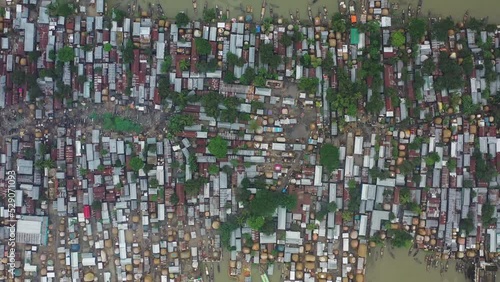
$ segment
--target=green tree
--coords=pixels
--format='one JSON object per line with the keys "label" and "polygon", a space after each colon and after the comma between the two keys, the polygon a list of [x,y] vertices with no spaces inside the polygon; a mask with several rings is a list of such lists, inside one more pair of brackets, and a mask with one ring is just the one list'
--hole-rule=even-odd
{"label": "green tree", "polygon": [[212,48],[208,40],[201,38],[196,38],[195,41],[196,50],[199,55],[207,55],[211,54],[212,50]]}
{"label": "green tree", "polygon": [[176,24],[180,26],[181,27],[185,26],[189,24],[190,20],[186,13],[182,12],[180,12],[176,15],[175,20]]}
{"label": "green tree", "polygon": [[227,73],[226,71],[223,79],[224,83],[229,84],[233,84],[237,79],[233,72],[231,71],[227,71]]}
{"label": "green tree", "polygon": [[370,113],[378,116],[381,112],[383,108],[385,105],[384,97],[381,95],[376,92],[378,91],[374,91],[370,97],[369,101],[366,105],[366,110]]}
{"label": "green tree", "polygon": [[439,162],[441,160],[439,154],[436,152],[430,152],[425,159],[426,165],[429,166],[434,166],[436,162]]}
{"label": "green tree", "polygon": [[413,238],[411,234],[403,230],[394,230],[393,234],[392,245],[397,248],[406,247],[404,248],[409,248],[410,245]]}
{"label": "green tree", "polygon": [[489,164],[491,160],[491,159],[486,160],[478,149],[475,149],[473,155],[474,158],[476,162],[476,178],[481,181],[488,182],[492,179],[497,176],[497,172],[495,166],[493,166]]}
{"label": "green tree", "polygon": [[125,45],[123,49],[123,60],[124,64],[129,64],[134,61],[134,54],[133,50],[135,49],[135,46],[132,40],[130,39],[128,40],[127,40]]}
{"label": "green tree", "polygon": [[184,185],[184,189],[185,193],[189,196],[195,196],[199,194],[204,184],[207,183],[208,180],[206,178],[200,177],[202,178],[195,179],[191,179],[186,181]]}
{"label": "green tree", "polygon": [[444,41],[447,39],[448,35],[448,31],[454,29],[455,24],[452,18],[451,17],[447,17],[436,22],[432,25],[432,33],[433,35],[437,40]]}
{"label": "green tree", "polygon": [[93,210],[101,210],[102,208],[102,202],[100,201],[95,200],[93,201],[91,206]]}
{"label": "green tree", "polygon": [[328,173],[332,172],[340,166],[340,153],[338,147],[336,147],[331,144],[324,144],[321,146],[320,153],[320,161],[321,165],[325,168]]}
{"label": "green tree", "polygon": [[265,222],[265,218],[261,216],[253,216],[255,217],[250,217],[247,221],[247,223],[251,228],[255,230],[259,230],[264,226]]}
{"label": "green tree", "polygon": [[322,60],[322,67],[325,72],[330,72],[334,67],[334,62],[333,53],[329,51],[328,51],[324,60]]}
{"label": "green tree", "polygon": [[210,174],[215,175],[219,173],[219,167],[217,165],[213,164],[211,164],[208,168],[209,175]]}
{"label": "green tree", "polygon": [[454,171],[455,170],[457,166],[457,162],[456,159],[452,158],[450,159],[449,159],[447,163],[447,167],[452,171]]}
{"label": "green tree", "polygon": [[432,58],[429,58],[424,61],[423,60],[422,66],[422,70],[421,70],[423,75],[432,75],[434,72],[436,68],[436,64],[434,62]]}
{"label": "green tree", "polygon": [[342,33],[346,31],[347,27],[347,22],[344,16],[340,13],[335,13],[332,17],[332,29],[336,32],[340,32]]}
{"label": "green tree", "polygon": [[179,200],[179,196],[174,192],[175,193],[171,194],[170,199],[170,203],[175,206],[176,205],[178,204],[180,199]]}
{"label": "green tree", "polygon": [[228,142],[220,136],[215,136],[217,137],[212,138],[209,143],[208,145],[208,149],[211,154],[218,158],[224,158],[227,156],[228,146]]}
{"label": "green tree", "polygon": [[110,52],[112,50],[113,46],[109,43],[105,43],[103,47],[103,50],[106,52]]}
{"label": "green tree", "polygon": [[203,21],[207,23],[209,23],[216,19],[217,15],[216,14],[216,9],[214,8],[210,8],[208,9],[204,9],[203,14]]}
{"label": "green tree", "polygon": [[465,232],[466,235],[469,235],[474,229],[474,227],[473,214],[469,212],[467,218],[465,218],[461,219],[459,225],[460,231]]}
{"label": "green tree", "polygon": [[98,171],[103,172],[105,170],[105,166],[103,164],[99,164],[97,168]]}
{"label": "green tree", "polygon": [[182,132],[186,126],[192,126],[194,123],[194,119],[192,115],[184,114],[176,114],[169,118],[168,128],[171,134],[176,134]]}
{"label": "green tree", "polygon": [[319,79],[316,77],[302,77],[299,81],[298,86],[299,90],[305,91],[305,92],[309,94],[313,94],[317,92],[317,90],[319,83]]}
{"label": "green tree", "polygon": [[159,183],[157,179],[155,178],[153,178],[149,180],[149,183],[150,187],[155,188],[157,188],[159,185]]}
{"label": "green tree", "polygon": [[26,81],[26,74],[24,71],[17,69],[12,73],[12,80],[14,85],[19,86],[24,85],[24,84]]}
{"label": "green tree", "polygon": [[33,52],[29,52],[28,57],[29,61],[32,62],[37,62],[38,58],[41,56],[41,52],[39,51],[31,51]]}
{"label": "green tree", "polygon": [[283,33],[282,37],[280,39],[280,43],[284,45],[286,47],[290,46],[291,44],[292,46],[293,40],[292,42],[292,37],[290,37],[287,33]]}
{"label": "green tree", "polygon": [[136,171],[137,172],[144,167],[144,163],[142,159],[136,156],[132,158],[131,159],[129,163],[129,164],[132,170]]}
{"label": "green tree", "polygon": [[266,44],[261,45],[259,50],[261,61],[267,63],[270,67],[274,69],[275,68],[281,63],[281,58],[280,56],[275,54],[274,51],[274,45],[270,43]]}
{"label": "green tree", "polygon": [[471,76],[473,72],[474,66],[473,58],[472,55],[468,55],[463,59],[462,66],[464,72],[467,76]]}
{"label": "green tree", "polygon": [[164,59],[163,64],[162,62],[161,69],[162,73],[168,73],[170,71],[172,64],[172,57],[169,55],[167,55]]}
{"label": "green tree", "polygon": [[58,50],[57,55],[58,60],[62,62],[72,62],[75,56],[73,48],[72,48],[68,46],[65,46]]}
{"label": "green tree", "polygon": [[450,58],[446,52],[441,52],[439,56],[438,63],[438,67],[444,75],[437,77],[434,86],[435,90],[449,89],[447,90],[454,89],[458,89],[462,87],[464,82],[463,75],[463,69],[458,64],[456,60]]}
{"label": "green tree", "polygon": [[482,205],[481,212],[481,218],[483,225],[488,226],[494,224],[496,220],[496,218],[493,218],[493,217],[495,210],[495,205],[492,205],[489,201]]}
{"label": "green tree", "polygon": [[202,96],[201,103],[202,105],[205,109],[206,114],[211,117],[218,118],[220,113],[219,106],[223,99],[222,95],[216,92],[211,92]]}
{"label": "green tree", "polygon": [[62,0],[58,0],[53,3],[51,3],[47,6],[48,12],[50,16],[58,16],[67,17],[74,14],[75,13],[75,9],[74,4],[68,1]]}
{"label": "green tree", "polygon": [[408,27],[408,31],[410,35],[413,42],[418,43],[420,42],[425,33],[426,27],[426,22],[421,18],[414,18],[410,20]]}
{"label": "green tree", "polygon": [[404,45],[406,40],[405,35],[400,31],[396,31],[391,34],[391,43],[394,47],[398,48]]}
{"label": "green tree", "polygon": [[247,67],[245,71],[241,77],[240,78],[240,83],[246,85],[251,85],[253,82],[255,78],[255,71],[253,68],[249,67]]}
{"label": "green tree", "polygon": [[471,96],[469,95],[465,96],[462,96],[462,111],[465,116],[469,116],[473,114],[474,114],[480,110],[480,106],[477,104],[473,104],[473,101]]}
{"label": "green tree", "polygon": [[181,71],[187,71],[190,67],[190,62],[186,59],[184,59],[179,62],[179,67]]}

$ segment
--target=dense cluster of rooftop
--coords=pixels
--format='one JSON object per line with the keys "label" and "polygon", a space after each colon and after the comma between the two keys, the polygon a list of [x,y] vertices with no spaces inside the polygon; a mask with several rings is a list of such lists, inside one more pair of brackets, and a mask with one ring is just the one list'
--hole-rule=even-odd
{"label": "dense cluster of rooftop", "polygon": [[[0,102],[3,135],[0,147],[0,185],[2,189],[3,239],[2,275],[41,281],[135,281],[181,281],[213,274],[212,262],[219,261],[224,248],[229,256],[229,275],[248,279],[252,263],[263,265],[267,274],[275,273],[274,263],[285,263],[280,270],[285,281],[364,281],[367,254],[388,241],[396,247],[412,247],[434,251],[444,258],[477,258],[477,268],[491,267],[500,249],[499,198],[500,145],[497,124],[499,110],[500,36],[497,27],[471,17],[457,25],[450,19],[430,20],[390,16],[388,3],[370,0],[366,11],[335,14],[327,26],[317,17],[310,26],[286,23],[284,19],[267,19],[261,24],[235,21],[188,21],[175,23],[146,16],[133,19],[118,10],[107,10],[103,0],[90,7],[75,7],[65,2],[27,1],[4,10],[0,23],[14,35],[1,37]],[[9,223],[15,222],[17,247],[11,258]],[[24,116],[24,128],[16,129],[19,114]],[[15,205],[13,222],[6,203]],[[135,119],[131,108],[142,112]]]}

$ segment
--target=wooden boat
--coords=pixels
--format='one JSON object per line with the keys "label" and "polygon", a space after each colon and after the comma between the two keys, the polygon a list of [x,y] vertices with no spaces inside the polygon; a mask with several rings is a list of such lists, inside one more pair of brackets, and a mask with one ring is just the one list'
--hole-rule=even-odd
{"label": "wooden boat", "polygon": [[217,4],[216,5],[215,7],[216,11],[216,16],[219,17],[220,10]]}
{"label": "wooden boat", "polygon": [[463,18],[463,22],[466,23],[468,21],[469,17],[469,11],[467,10],[464,15]]}
{"label": "wooden boat", "polygon": [[417,7],[417,9],[416,16],[418,17],[421,13],[422,6],[423,4],[423,0],[419,0]]}
{"label": "wooden boat", "polygon": [[326,24],[328,21],[328,11],[326,7],[327,6],[323,6],[323,12],[324,12],[323,16],[323,20]]}
{"label": "wooden boat", "polygon": [[195,15],[197,14],[197,0],[192,0],[193,7]]}
{"label": "wooden boat", "polygon": [[382,258],[384,254],[384,248],[386,247],[382,247],[380,251],[380,257]]}
{"label": "wooden boat", "polygon": [[410,4],[408,7],[408,18],[411,18],[412,16],[412,8]]}
{"label": "wooden boat", "polygon": [[299,9],[296,9],[296,13],[295,17],[297,22],[300,21],[300,16]]}
{"label": "wooden boat", "polygon": [[230,19],[230,13],[229,8],[226,8],[226,18],[229,19]]}
{"label": "wooden boat", "polygon": [[269,12],[271,17],[273,17],[273,8],[271,5],[270,8]]}
{"label": "wooden boat", "polygon": [[208,8],[208,1],[205,1],[204,6],[204,10],[207,10]]}
{"label": "wooden boat", "polygon": [[261,10],[260,20],[262,21],[264,17],[267,5],[267,4],[266,0],[263,0]]}
{"label": "wooden boat", "polygon": [[311,6],[309,4],[308,9],[308,16],[310,21],[313,22],[314,22],[314,19],[313,18]]}
{"label": "wooden boat", "polygon": [[294,16],[291,10],[290,13],[290,19],[292,23],[295,21]]}

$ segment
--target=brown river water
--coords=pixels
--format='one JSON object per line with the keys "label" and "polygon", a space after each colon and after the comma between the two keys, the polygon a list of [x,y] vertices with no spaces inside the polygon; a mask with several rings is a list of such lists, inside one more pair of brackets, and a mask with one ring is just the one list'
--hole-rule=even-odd
{"label": "brown river water", "polygon": [[[457,19],[461,19],[465,11],[469,10],[470,15],[476,17],[488,17],[491,22],[496,22],[500,23],[500,17],[499,0],[423,0],[423,14],[426,15],[430,10],[434,15],[447,16],[451,16]],[[146,9],[149,3],[158,3],[162,4],[164,10],[168,17],[173,17],[180,11],[184,11],[192,18],[201,18],[203,7],[206,1],[209,7],[215,7],[216,4],[223,10],[229,9],[231,18],[243,15],[241,8],[246,9],[247,5],[253,7],[254,19],[260,18],[262,0],[197,0],[198,11],[198,15],[194,14],[192,0],[137,0],[139,5]],[[267,0],[268,5],[265,16],[270,17],[269,8],[273,8],[273,14],[289,19],[290,10],[295,15],[297,8],[302,19],[307,19],[307,6],[313,0]],[[325,5],[331,16],[337,10],[338,6],[338,0],[319,0],[311,6],[314,16]],[[388,0],[391,2],[399,2],[401,9],[409,4],[416,8],[418,0]],[[119,3],[124,6],[128,3],[136,0],[128,0],[124,1],[114,0],[110,0],[110,7]]]}

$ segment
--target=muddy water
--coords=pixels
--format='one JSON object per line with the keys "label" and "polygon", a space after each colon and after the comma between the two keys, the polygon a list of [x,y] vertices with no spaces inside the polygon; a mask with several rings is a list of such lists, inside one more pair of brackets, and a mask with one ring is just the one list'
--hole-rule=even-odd
{"label": "muddy water", "polygon": [[[429,12],[436,15],[445,16],[452,16],[457,20],[461,20],[466,10],[468,10],[470,15],[477,18],[488,17],[490,22],[495,23],[500,23],[500,9],[497,8],[500,2],[497,0],[423,0],[422,12],[425,16]],[[405,6],[410,4],[414,7],[418,5],[418,0],[408,0],[394,1],[388,0],[391,2],[398,2]]]}
{"label": "muddy water", "polygon": [[[500,9],[497,8],[499,0],[423,0],[423,14],[426,15],[429,10],[434,14],[444,16],[450,15],[457,19],[461,19],[467,9],[471,15],[477,17],[489,17],[491,22],[500,22]],[[180,11],[186,11],[191,18],[201,18],[205,0],[197,0],[198,11],[198,15],[194,14],[192,0],[186,0],[182,1],[174,0],[137,0],[139,4],[145,9],[149,3],[161,3],[168,17],[173,17]],[[307,19],[307,4],[314,0],[300,0],[295,1],[285,0],[267,0],[268,6],[265,17],[270,17],[270,8],[273,7],[273,14],[289,19],[290,10],[295,15],[298,8],[301,19]],[[253,7],[254,18],[259,20],[261,11],[262,0],[207,0],[209,8],[217,5],[225,11],[229,9],[231,18],[243,15],[241,8],[246,9],[247,6]],[[311,5],[314,17],[325,5],[331,15],[337,10],[338,4],[338,0],[316,0],[318,1]],[[415,8],[419,0],[389,0],[389,2],[398,2],[406,8],[409,3]],[[135,0],[129,0],[122,1],[116,0],[110,0],[110,6],[114,6],[117,2],[124,7],[127,3]]]}
{"label": "muddy water", "polygon": [[[386,249],[384,256],[375,260],[373,255],[367,260],[366,281],[373,282],[420,282],[424,281],[433,282],[467,282],[464,275],[455,271],[455,265],[454,261],[450,261],[449,266],[449,270],[442,275],[441,277],[439,269],[430,269],[427,273],[425,266],[425,253],[421,251],[415,258],[413,256],[408,256],[408,251],[405,249],[395,249],[391,251],[394,255],[394,258],[391,257]],[[414,260],[417,259],[423,263],[421,265]]]}

